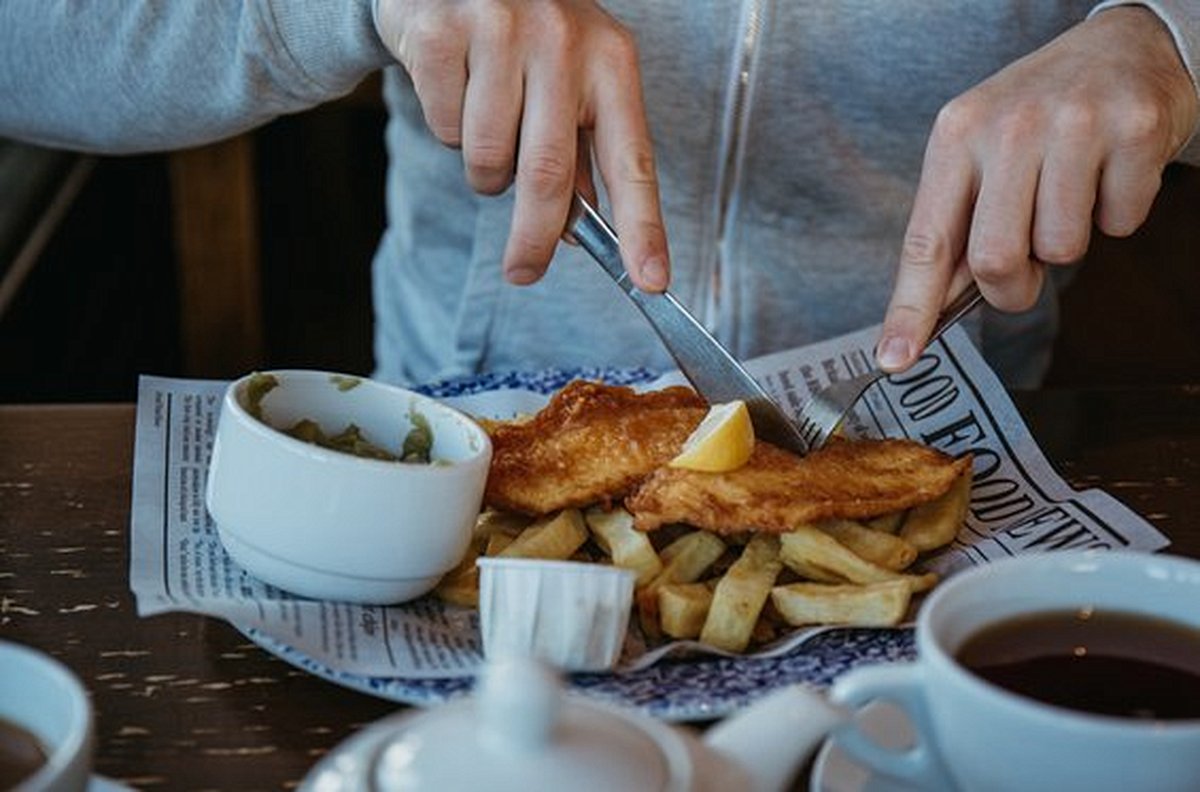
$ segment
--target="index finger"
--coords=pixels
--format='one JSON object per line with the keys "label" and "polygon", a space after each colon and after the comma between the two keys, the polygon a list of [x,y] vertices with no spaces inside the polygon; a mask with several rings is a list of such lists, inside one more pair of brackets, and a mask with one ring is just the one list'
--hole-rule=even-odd
{"label": "index finger", "polygon": [[894,289],[885,317],[876,356],[880,368],[889,372],[903,370],[915,361],[924,347],[962,259],[968,237],[977,181],[975,164],[964,150],[944,150],[931,139],[905,235]]}
{"label": "index finger", "polygon": [[643,95],[637,67],[637,55],[631,39],[624,39],[623,47],[615,55],[619,62],[614,66],[600,61],[595,72],[598,76],[592,90],[594,119],[593,144],[600,173],[607,190],[624,263],[634,283],[643,290],[657,292],[667,288],[670,277],[670,263],[651,139],[646,118]]}

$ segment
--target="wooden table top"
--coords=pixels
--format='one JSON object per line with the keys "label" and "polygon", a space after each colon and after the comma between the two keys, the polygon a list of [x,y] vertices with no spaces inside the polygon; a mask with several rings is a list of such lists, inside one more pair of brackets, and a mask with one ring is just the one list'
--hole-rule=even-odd
{"label": "wooden table top", "polygon": [[[364,725],[398,709],[399,705],[349,690],[309,675],[270,655],[219,619],[181,613],[138,618],[128,579],[134,409],[132,405],[0,405],[0,637],[36,646],[58,657],[81,676],[94,698],[98,733],[95,771],[140,789],[292,789],[324,753]],[[1106,489],[1173,540],[1168,552],[1200,558],[1200,387],[1163,389],[1054,391],[1018,394],[1014,397],[1049,459],[1072,485]]]}

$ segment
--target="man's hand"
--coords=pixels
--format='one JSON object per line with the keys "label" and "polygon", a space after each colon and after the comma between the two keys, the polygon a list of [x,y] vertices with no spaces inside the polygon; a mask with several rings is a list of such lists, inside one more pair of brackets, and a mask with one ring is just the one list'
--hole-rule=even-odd
{"label": "man's hand", "polygon": [[409,72],[430,129],[446,145],[462,148],[468,182],[480,193],[497,194],[515,181],[516,199],[503,267],[507,280],[520,284],[533,283],[543,275],[565,227],[574,187],[590,191],[590,139],[610,200],[626,268],[637,286],[654,292],[667,288],[669,265],[651,142],[644,111],[636,46],[630,33],[591,0],[379,0],[376,19],[380,38]]}
{"label": "man's hand", "polygon": [[1187,140],[1200,114],[1196,92],[1166,27],[1149,10],[1132,6],[1103,11],[948,103],[938,115],[927,146],[923,169],[902,249],[897,280],[876,354],[881,368],[890,371],[904,370],[919,354],[943,304],[973,277],[987,300],[1001,310],[1018,311],[1032,306],[1041,288],[1045,265],[1075,263],[1087,250],[1093,222],[1104,234],[1128,236],[1143,223],[1158,191],[1163,168]]}

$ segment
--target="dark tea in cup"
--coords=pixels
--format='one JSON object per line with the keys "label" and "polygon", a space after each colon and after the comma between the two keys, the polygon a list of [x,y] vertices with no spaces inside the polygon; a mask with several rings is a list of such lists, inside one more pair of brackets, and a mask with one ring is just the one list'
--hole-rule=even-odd
{"label": "dark tea in cup", "polygon": [[46,750],[37,737],[22,727],[0,717],[0,789],[10,789],[36,772],[47,760]]}
{"label": "dark tea in cup", "polygon": [[1103,715],[1154,720],[1200,719],[1200,631],[1184,624],[1147,615],[1100,609],[1087,608],[1025,614],[998,621],[969,636],[956,653],[958,661],[982,678],[1009,691],[1055,706]]}

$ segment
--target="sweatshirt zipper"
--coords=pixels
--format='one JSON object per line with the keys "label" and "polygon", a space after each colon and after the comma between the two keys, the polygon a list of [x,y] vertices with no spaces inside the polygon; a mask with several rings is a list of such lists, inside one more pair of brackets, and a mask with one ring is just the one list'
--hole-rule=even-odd
{"label": "sweatshirt zipper", "polygon": [[702,314],[706,327],[713,333],[722,335],[720,326],[721,296],[729,259],[727,247],[731,220],[730,207],[739,179],[744,150],[745,127],[748,121],[751,78],[756,62],[766,0],[743,0],[737,40],[733,59],[720,146],[713,212],[714,243],[710,256],[709,281]]}

